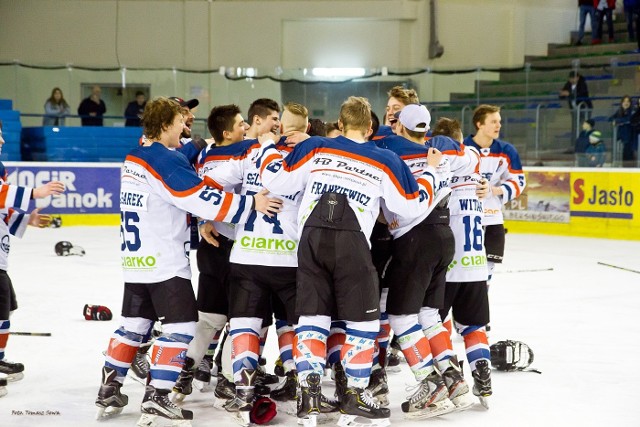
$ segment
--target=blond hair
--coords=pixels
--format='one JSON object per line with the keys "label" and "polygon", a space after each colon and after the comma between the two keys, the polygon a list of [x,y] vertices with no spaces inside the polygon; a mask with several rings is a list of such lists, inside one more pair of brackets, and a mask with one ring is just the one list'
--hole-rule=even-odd
{"label": "blond hair", "polygon": [[287,135],[294,132],[306,132],[308,127],[308,110],[304,105],[293,102],[288,102],[284,107],[281,119],[282,129],[282,134]]}
{"label": "blond hair", "polygon": [[371,123],[371,106],[367,99],[363,97],[351,96],[342,104],[339,117],[343,127],[343,131],[346,132],[349,130],[357,130],[365,133],[370,129]]}
{"label": "blond hair", "polygon": [[414,89],[407,89],[402,86],[395,86],[387,93],[389,98],[393,97],[399,101],[406,106],[410,104],[420,104],[419,99],[417,93]]}

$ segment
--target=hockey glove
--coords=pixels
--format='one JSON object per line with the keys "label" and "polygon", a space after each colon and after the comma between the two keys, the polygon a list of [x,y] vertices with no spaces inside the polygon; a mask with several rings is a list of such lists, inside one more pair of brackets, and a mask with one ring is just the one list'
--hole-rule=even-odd
{"label": "hockey glove", "polygon": [[95,305],[85,304],[83,312],[84,316],[86,320],[97,320],[106,321],[111,320],[113,316],[111,311],[108,307],[99,305]]}

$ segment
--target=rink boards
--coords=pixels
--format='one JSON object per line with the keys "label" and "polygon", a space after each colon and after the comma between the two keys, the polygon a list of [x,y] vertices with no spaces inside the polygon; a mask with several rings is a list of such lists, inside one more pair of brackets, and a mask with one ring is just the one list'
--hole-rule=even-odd
{"label": "rink boards", "polygon": [[[506,225],[510,232],[549,234],[640,240],[640,171],[635,169],[577,168],[541,168],[531,167],[525,169],[527,184],[525,191],[515,200],[504,206]],[[37,186],[54,179],[64,181],[68,191],[63,195],[32,202],[32,207],[41,207],[43,212],[62,217],[64,226],[81,225],[119,225],[119,194],[121,163],[5,162],[9,183],[25,186]]]}

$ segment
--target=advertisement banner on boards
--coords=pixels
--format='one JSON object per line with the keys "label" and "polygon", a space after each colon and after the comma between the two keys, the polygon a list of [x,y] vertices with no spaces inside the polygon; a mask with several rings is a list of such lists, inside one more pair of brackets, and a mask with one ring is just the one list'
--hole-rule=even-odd
{"label": "advertisement banner on boards", "polygon": [[640,216],[640,205],[637,200],[640,195],[640,183],[639,174],[632,172],[610,172],[606,173],[589,171],[577,171],[571,173],[572,190],[571,199],[571,217],[616,219],[626,222],[637,220]]}
{"label": "advertisement banner on boards", "polygon": [[22,186],[36,187],[53,180],[58,180],[65,184],[66,190],[64,194],[57,196],[44,198],[31,203],[31,209],[38,207],[48,214],[100,214],[119,213],[119,200],[121,163],[45,163],[5,162],[9,183]]}
{"label": "advertisement banner on boards", "polygon": [[516,199],[504,205],[503,213],[505,220],[540,222],[569,223],[570,219],[570,209],[571,185],[569,172],[547,171],[525,171],[527,184],[522,194]]}

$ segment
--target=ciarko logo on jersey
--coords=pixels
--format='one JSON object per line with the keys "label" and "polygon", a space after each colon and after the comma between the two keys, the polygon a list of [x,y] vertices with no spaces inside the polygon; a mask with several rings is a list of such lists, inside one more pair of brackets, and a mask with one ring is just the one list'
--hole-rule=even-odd
{"label": "ciarko logo on jersey", "polygon": [[122,267],[126,269],[133,270],[149,270],[155,268],[156,262],[156,258],[153,256],[122,256]]}
{"label": "ciarko logo on jersey", "polygon": [[488,263],[485,255],[476,255],[474,256],[464,256],[459,260],[453,260],[449,265],[447,269],[449,271],[456,267],[459,263],[460,267],[458,268],[474,268],[484,266]]}
{"label": "ciarko logo on jersey", "polygon": [[257,238],[245,236],[240,239],[240,244],[243,249],[279,252],[291,252],[296,250],[297,242],[293,240],[287,239],[265,238]]}

